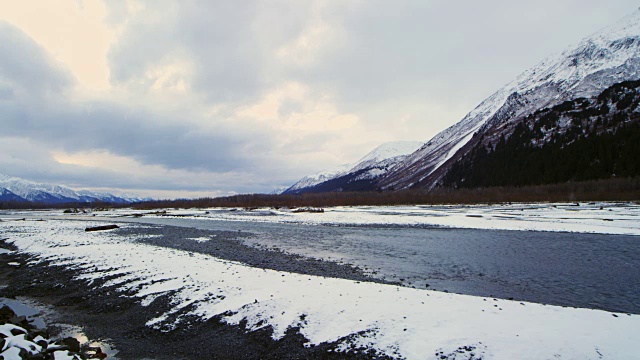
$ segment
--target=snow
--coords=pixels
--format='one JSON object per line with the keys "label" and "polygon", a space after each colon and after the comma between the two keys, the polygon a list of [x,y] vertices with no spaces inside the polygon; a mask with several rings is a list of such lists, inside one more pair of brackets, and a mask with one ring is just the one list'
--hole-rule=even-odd
{"label": "snow", "polygon": [[351,164],[344,164],[337,168],[328,170],[324,170],[314,174],[305,177],[300,180],[293,185],[287,190],[299,190],[305,188],[314,186],[326,181],[336,178],[343,175],[347,173],[349,169],[354,165]]}
{"label": "snow", "polygon": [[34,355],[38,353],[43,349],[38,345],[26,339],[26,334],[19,334],[21,335],[10,336],[6,337],[4,346],[2,350],[6,350],[12,348],[24,349],[31,354]]}
{"label": "snow", "polygon": [[[294,184],[288,190],[298,190],[317,185],[323,182],[331,180],[361,170],[373,167],[383,167],[388,168],[403,160],[405,156],[413,152],[421,146],[422,142],[406,141],[398,141],[394,142],[388,142],[379,146],[370,152],[353,164],[345,164],[335,169],[327,170],[311,175],[305,177]],[[369,177],[359,177],[359,179],[379,176],[387,171],[378,169],[378,171],[368,174]]]}
{"label": "snow", "polygon": [[22,360],[22,358],[20,355],[20,349],[16,347],[12,347],[0,353],[0,354],[4,359],[5,360]]}
{"label": "snow", "polygon": [[474,131],[480,126],[475,126],[477,127],[472,129],[469,133],[450,149],[448,151],[445,157],[443,157],[440,161],[427,175],[420,179],[421,180],[432,173],[436,170],[447,161],[454,156],[456,152],[462,148],[473,136]]}
{"label": "snow", "polygon": [[122,202],[122,200],[130,202],[140,201],[140,198],[130,195],[117,196],[106,192],[97,192],[86,190],[82,190],[76,191],[70,188],[63,186],[50,184],[40,183],[16,177],[0,174],[0,189],[6,189],[15,194],[29,201],[44,201],[48,195],[63,201],[83,201],[83,197],[94,198],[103,201],[109,201]]}
{"label": "snow", "polygon": [[79,358],[78,357],[71,355],[69,355],[69,352],[64,350],[60,350],[62,351],[57,351],[53,352],[54,360],[76,360]]}
{"label": "snow", "polygon": [[401,156],[405,156],[412,153],[418,149],[424,143],[413,141],[397,141],[395,142],[388,142],[381,145],[376,148],[356,162],[356,164],[347,172],[352,173],[367,168],[376,166],[378,163],[388,159],[394,159]]}
{"label": "snow", "polygon": [[39,193],[47,193],[57,198],[79,199],[79,196],[72,190],[68,188],[56,185],[38,183],[16,177],[7,176],[7,175],[0,174],[0,186],[7,189],[17,195],[28,200],[36,200]]}
{"label": "snow", "polygon": [[[249,211],[227,208],[185,209],[165,209],[162,219],[174,215],[182,219],[187,218],[202,220],[220,220],[258,222],[297,223],[311,225],[363,225],[441,227],[474,229],[563,232],[631,235],[640,235],[640,202],[594,202],[589,203],[539,203],[488,204],[468,205],[414,205],[392,206],[341,206],[324,208],[324,213],[293,212],[284,208],[277,209],[265,208]],[[25,216],[51,218],[82,216],[65,214],[60,211],[17,211],[12,213],[12,217],[21,218]],[[139,213],[139,210],[128,209],[124,208],[100,213],[99,218],[117,218]],[[153,214],[148,214],[144,217],[161,217]]]}
{"label": "snow", "polygon": [[20,333],[26,334],[27,332],[24,328],[11,324],[2,324],[4,325],[0,325],[0,335],[1,335],[6,338],[7,337],[14,336],[14,335],[11,331],[13,330],[17,332],[22,332]]}
{"label": "snow", "polygon": [[[159,313],[148,321],[148,325],[166,331],[180,326],[181,315],[190,314],[205,320],[217,316],[229,324],[237,325],[245,320],[249,331],[272,326],[274,339],[282,338],[289,327],[298,327],[310,346],[326,342],[339,342],[338,350],[361,348],[397,358],[422,359],[428,354],[453,353],[466,346],[478,357],[489,359],[530,359],[553,358],[581,359],[596,358],[632,358],[637,352],[636,345],[640,339],[640,316],[610,313],[597,310],[566,308],[537,304],[453,294],[372,283],[305,275],[255,268],[205,255],[147,245],[109,233],[84,233],[87,222],[50,220],[42,221],[1,222],[0,229],[11,236],[11,243],[33,256],[33,261],[50,261],[76,270],[79,277],[87,280],[111,276],[111,284],[132,292],[146,305],[162,294],[171,296],[173,308],[167,313]],[[179,315],[175,321],[169,321],[171,314]]]}
{"label": "snow", "polygon": [[196,238],[189,238],[187,239],[192,240],[198,242],[206,242],[211,240],[211,238],[209,237],[198,237]]}
{"label": "snow", "polygon": [[[345,206],[324,208],[324,213],[293,212],[286,209],[277,210],[266,208],[248,211],[213,208],[207,209],[208,214],[190,209],[177,210],[166,209],[167,213],[163,217],[174,215],[202,220],[221,220],[259,222],[294,223],[313,225],[375,225],[413,226],[503,230],[566,232],[629,235],[640,235],[640,204],[634,203],[595,202],[597,203],[582,203],[578,206],[574,203],[551,203],[529,204],[523,203],[488,205],[418,205],[396,206]],[[109,213],[110,217],[126,216],[136,211],[122,209]],[[263,216],[266,212],[271,216]],[[145,215],[150,218],[155,215]]]}

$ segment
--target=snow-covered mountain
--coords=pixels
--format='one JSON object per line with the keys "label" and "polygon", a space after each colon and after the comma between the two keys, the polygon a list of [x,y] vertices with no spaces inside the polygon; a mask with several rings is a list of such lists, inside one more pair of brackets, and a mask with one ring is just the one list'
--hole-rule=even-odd
{"label": "snow-covered mountain", "polygon": [[385,143],[379,146],[370,152],[353,164],[346,164],[334,169],[324,171],[311,175],[305,177],[283,192],[289,194],[307,192],[317,192],[351,190],[368,190],[373,189],[376,180],[383,175],[401,161],[409,154],[415,151],[423,143],[410,141],[399,141]]}
{"label": "snow-covered mountain", "polygon": [[501,133],[495,129],[511,126],[514,119],[520,119],[538,110],[554,106],[564,102],[582,97],[589,98],[595,96],[612,85],[623,81],[640,79],[640,9],[616,23],[590,36],[561,53],[550,57],[523,73],[480,104],[460,121],[435,136],[415,152],[407,157],[379,180],[381,189],[396,190],[411,188],[433,188],[446,173],[447,169],[469,149],[464,147],[475,136],[490,136],[489,131],[494,134]]}
{"label": "snow-covered mountain", "polygon": [[25,201],[23,198],[6,189],[2,188],[0,188],[0,202],[21,202]]}
{"label": "snow-covered mountain", "polygon": [[108,193],[85,190],[76,191],[65,186],[34,182],[17,177],[0,174],[0,200],[9,201],[25,201],[37,203],[51,204],[72,203],[78,202],[82,203],[89,202],[129,203],[143,200],[142,199],[130,196],[119,196]]}
{"label": "snow-covered mountain", "polygon": [[640,176],[640,84],[640,80],[630,81],[615,84],[594,97],[573,99],[552,107],[539,110],[525,117],[515,117],[506,123],[491,127],[467,143],[460,154],[456,154],[454,162],[449,166],[438,186],[458,188],[470,188],[504,186],[524,186],[595,180],[632,178]]}

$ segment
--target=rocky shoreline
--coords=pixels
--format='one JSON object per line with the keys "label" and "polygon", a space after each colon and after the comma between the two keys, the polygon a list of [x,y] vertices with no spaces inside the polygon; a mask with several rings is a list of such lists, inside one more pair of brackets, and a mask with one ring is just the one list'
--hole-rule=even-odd
{"label": "rocky shoreline", "polygon": [[[122,359],[234,359],[366,359],[375,358],[374,354],[360,351],[336,352],[338,342],[321,344],[313,347],[305,347],[306,340],[296,328],[290,328],[282,339],[274,341],[271,336],[273,330],[269,328],[249,332],[242,323],[238,326],[227,325],[215,317],[205,322],[195,318],[181,319],[181,327],[169,331],[153,329],[145,325],[149,319],[170,309],[170,294],[161,296],[147,306],[141,306],[139,299],[117,290],[115,286],[110,286],[107,278],[90,281],[76,279],[74,271],[48,262],[30,263],[28,254],[12,253],[0,255],[0,284],[7,285],[0,290],[0,296],[10,298],[27,297],[52,306],[70,323],[80,325],[87,336],[94,339],[110,339],[118,351],[117,358]],[[135,236],[137,231],[144,231],[144,235],[151,233],[159,236],[138,240],[162,246],[173,244],[174,248],[205,253],[236,261],[243,261],[255,266],[261,264],[265,267],[301,271],[311,274],[372,280],[358,270],[344,265],[300,258],[275,251],[266,251],[248,247],[233,239],[238,234],[226,234],[228,241],[215,241],[217,248],[209,248],[196,241],[183,239],[214,235],[225,238],[225,234],[217,232],[175,227],[155,226],[142,228],[131,227],[113,230],[117,236]],[[14,250],[9,243],[0,240],[0,247]],[[10,265],[17,262],[20,266]]]}

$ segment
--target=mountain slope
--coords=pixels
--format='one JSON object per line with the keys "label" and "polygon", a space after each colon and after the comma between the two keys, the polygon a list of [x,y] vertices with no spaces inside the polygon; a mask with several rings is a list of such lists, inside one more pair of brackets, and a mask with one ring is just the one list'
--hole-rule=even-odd
{"label": "mountain slope", "polygon": [[[640,176],[640,107],[640,81],[629,81],[613,85],[594,98],[581,98],[565,102],[554,107],[541,110],[519,120],[510,122],[516,126],[501,129],[499,133],[486,138],[479,138],[471,150],[452,165],[442,180],[442,186],[454,187],[520,186],[622,177]],[[494,142],[497,135],[499,140]]]}
{"label": "mountain slope", "polygon": [[25,179],[0,174],[0,194],[14,195],[18,197],[15,201],[28,201],[36,203],[51,204],[95,202],[122,203],[128,203],[141,200],[141,199],[118,196],[108,193],[101,193],[84,190],[77,192],[65,186],[33,182]]}
{"label": "mountain slope", "polygon": [[0,202],[26,202],[27,200],[21,197],[6,189],[2,188],[0,188]]}
{"label": "mountain slope", "polygon": [[582,97],[591,98],[613,84],[628,80],[640,79],[640,9],[611,27],[602,30],[587,38],[558,55],[552,56],[525,72],[484,101],[460,121],[437,135],[380,179],[379,184],[382,189],[434,188],[453,164],[472,146],[465,146],[474,138],[474,134],[483,135],[491,130],[494,134],[498,134],[497,128],[510,126],[509,123],[514,119],[530,115],[537,110],[554,106],[566,101]]}
{"label": "mountain slope", "polygon": [[376,186],[378,178],[383,175],[406,157],[410,153],[416,150],[423,143],[408,141],[400,141],[398,142],[390,142],[382,144],[370,152],[353,164],[347,164],[335,169],[321,172],[305,177],[283,192],[285,194],[297,194],[307,192],[354,191],[373,190]]}

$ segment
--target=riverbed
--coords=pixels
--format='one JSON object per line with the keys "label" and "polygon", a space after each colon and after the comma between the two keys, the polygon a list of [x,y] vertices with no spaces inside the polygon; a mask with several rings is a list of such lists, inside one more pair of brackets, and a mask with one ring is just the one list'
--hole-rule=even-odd
{"label": "riverbed", "polygon": [[[99,338],[111,338],[125,359],[144,355],[153,358],[196,358],[208,353],[200,348],[215,345],[223,356],[233,356],[242,342],[243,356],[256,358],[349,356],[360,357],[423,358],[427,353],[446,358],[507,358],[584,357],[620,358],[634,353],[640,329],[638,267],[637,207],[617,206],[603,226],[593,218],[608,210],[598,203],[585,210],[586,215],[553,221],[541,215],[540,231],[526,230],[537,216],[529,215],[524,226],[508,219],[518,230],[483,227],[443,225],[441,219],[455,213],[458,221],[481,219],[506,212],[475,208],[448,209],[427,218],[418,210],[396,222],[387,220],[399,209],[346,209],[338,222],[330,211],[297,217],[284,209],[168,209],[164,213],[121,210],[68,216],[59,211],[1,214],[3,237],[15,250],[22,280],[9,287],[13,293],[40,294],[79,313],[90,311],[78,321],[95,320],[87,325]],[[45,283],[61,283],[64,288],[24,285],[34,274],[47,274]],[[84,226],[117,223],[121,228],[99,233],[84,233]],[[527,206],[539,215],[554,213],[558,205]],[[114,319],[109,325],[95,322],[102,314]],[[137,340],[129,338],[134,326]]]}

